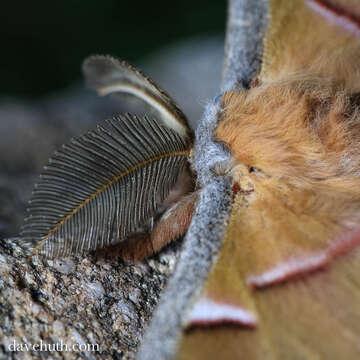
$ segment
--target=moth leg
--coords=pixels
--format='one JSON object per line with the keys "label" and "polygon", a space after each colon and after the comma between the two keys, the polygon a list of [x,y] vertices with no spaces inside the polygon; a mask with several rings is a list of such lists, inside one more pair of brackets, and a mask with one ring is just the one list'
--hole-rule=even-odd
{"label": "moth leg", "polygon": [[131,236],[126,240],[120,243],[109,246],[103,249],[99,249],[96,253],[99,258],[103,258],[107,257],[114,258],[120,257],[126,260],[131,262],[135,262],[144,258],[153,252],[151,244],[151,237],[149,233],[139,233]]}
{"label": "moth leg", "polygon": [[176,183],[172,188],[167,196],[162,202],[160,210],[168,209],[183,199],[186,194],[190,194],[194,188],[194,176],[191,172],[190,168],[186,167],[180,174]]}
{"label": "moth leg", "polygon": [[155,253],[159,251],[170,242],[184,234],[187,230],[190,224],[192,217],[196,200],[198,196],[198,192],[197,191],[185,196],[166,211],[157,222],[151,235],[151,242]]}
{"label": "moth leg", "polygon": [[101,257],[109,256],[110,257],[120,257],[128,261],[135,262],[140,261],[158,252],[173,240],[177,238],[185,233],[191,221],[195,202],[199,193],[195,192],[184,197],[178,202],[167,210],[156,223],[152,233],[141,233],[133,235],[125,241],[111,246],[105,249],[102,249],[96,253]]}

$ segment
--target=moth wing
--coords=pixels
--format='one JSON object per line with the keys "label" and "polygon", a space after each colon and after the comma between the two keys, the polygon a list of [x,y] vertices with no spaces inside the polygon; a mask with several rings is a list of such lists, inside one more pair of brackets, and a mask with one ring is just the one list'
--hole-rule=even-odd
{"label": "moth wing", "polygon": [[191,139],[193,135],[192,131],[183,112],[179,108],[173,99],[152,80],[138,69],[126,61],[117,59],[111,56],[95,55],[86,59],[83,64],[83,72],[88,86],[97,91],[99,95],[105,95],[119,93],[129,93],[143,100],[156,110],[162,123],[177,132],[180,136]]}
{"label": "moth wing", "polygon": [[317,75],[341,82],[346,87],[354,92],[360,91],[360,75],[359,71],[360,45],[360,2],[356,0],[296,0],[292,1],[282,0],[269,0],[270,19],[267,33],[265,34],[263,61],[260,77],[263,81],[278,80],[290,74],[299,75],[310,70],[315,76]]}
{"label": "moth wing", "polygon": [[51,257],[78,254],[123,241],[128,235],[138,232],[155,214],[162,202],[167,196],[187,163],[188,149],[189,144],[173,130],[147,118],[140,119],[135,116],[128,115],[110,119],[96,129],[78,138],[72,140],[55,153],[44,170],[29,202],[28,213],[21,231],[21,236],[24,247],[33,255],[37,252]]}
{"label": "moth wing", "polygon": [[314,218],[298,214],[280,202],[277,194],[262,188],[260,199],[249,204],[242,200],[235,204],[226,232],[222,251],[208,278],[201,295],[187,315],[187,328],[180,343],[177,359],[301,359],[358,359],[360,354],[359,336],[360,332],[360,279],[358,275],[360,270],[360,232],[358,228],[353,231],[338,232],[330,223],[324,228],[325,217]]}

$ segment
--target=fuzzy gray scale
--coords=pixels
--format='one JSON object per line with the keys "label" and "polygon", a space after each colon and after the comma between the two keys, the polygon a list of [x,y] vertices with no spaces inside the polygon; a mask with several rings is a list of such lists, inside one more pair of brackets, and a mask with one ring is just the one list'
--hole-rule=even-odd
{"label": "fuzzy gray scale", "polygon": [[199,155],[195,159],[195,168],[203,174],[202,180],[206,181],[198,199],[192,221],[177,265],[174,274],[171,279],[154,315],[153,320],[138,354],[138,359],[142,360],[163,359],[171,359],[176,352],[177,344],[184,322],[186,311],[188,311],[193,301],[201,290],[210,268],[219,252],[223,235],[231,205],[231,195],[229,178],[221,177],[216,177],[212,174],[211,169],[213,164],[220,161],[225,161],[229,159],[229,154],[218,144],[214,144],[211,139],[216,121],[219,104],[209,104],[199,127],[203,129],[201,137],[197,139],[195,151]]}
{"label": "fuzzy gray scale", "polygon": [[226,36],[225,53],[222,86],[223,91],[248,88],[251,82],[257,75],[260,69],[262,59],[264,35],[268,21],[268,0],[229,0],[229,5]]}

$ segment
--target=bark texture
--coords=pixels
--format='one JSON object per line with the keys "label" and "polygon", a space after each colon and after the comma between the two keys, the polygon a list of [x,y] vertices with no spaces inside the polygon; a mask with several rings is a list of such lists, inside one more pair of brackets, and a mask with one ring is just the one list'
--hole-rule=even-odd
{"label": "bark texture", "polygon": [[[0,358],[29,359],[33,358],[70,359],[85,358],[132,359],[144,327],[150,316],[168,276],[172,271],[175,261],[175,249],[169,249],[160,255],[137,265],[127,264],[120,260],[110,259],[98,259],[94,254],[82,258],[74,257],[57,260],[46,260],[36,257],[30,263],[26,262],[18,245],[16,239],[7,239],[0,242]],[[12,351],[22,344],[41,344],[41,342],[51,344],[66,344],[69,348],[75,344],[91,344],[89,350],[81,351]],[[92,345],[98,346],[98,351],[92,351]]]}

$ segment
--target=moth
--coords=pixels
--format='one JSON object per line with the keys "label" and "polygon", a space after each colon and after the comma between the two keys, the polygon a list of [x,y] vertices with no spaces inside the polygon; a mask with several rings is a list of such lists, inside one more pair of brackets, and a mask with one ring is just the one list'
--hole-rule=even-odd
{"label": "moth", "polygon": [[[94,86],[104,92],[126,90],[161,105],[159,130],[152,132],[153,122],[122,118],[117,122],[110,121],[110,126],[124,126],[131,135],[132,126],[146,130],[138,135],[116,138],[119,149],[130,138],[129,143],[139,145],[138,139],[153,136],[154,149],[179,144],[184,164],[191,162],[190,177],[196,179],[195,189],[191,186],[177,198],[178,204],[161,214],[161,209],[179,178],[183,165],[163,177],[162,196],[149,195],[151,206],[135,227],[117,237],[121,240],[143,228],[149,219],[158,218],[154,230],[173,214],[176,224],[180,214],[188,219],[179,234],[188,231],[175,271],[161,299],[139,350],[138,359],[358,359],[360,354],[360,229],[359,225],[360,203],[360,2],[356,0],[270,0],[266,1],[232,0],[229,5],[224,71],[221,94],[207,105],[194,137],[180,115],[168,119],[162,91],[155,92],[156,100],[144,96],[155,93],[137,80],[140,73],[127,67],[129,81],[124,85],[124,75],[119,76],[119,84],[107,85],[108,66],[96,67]],[[66,248],[75,251],[85,242],[98,246],[112,243],[114,224],[99,232],[89,226],[97,219],[85,213],[60,233],[52,232],[47,239],[28,240],[37,250]],[[23,234],[40,233],[44,206],[41,202],[50,195],[46,186],[39,194],[39,205],[32,210],[39,225],[32,225],[32,219],[26,221]],[[102,214],[111,207],[108,193],[98,204]],[[133,195],[126,208],[131,211],[137,196]],[[96,161],[95,175],[106,168]],[[52,183],[54,176],[50,171],[45,185]],[[69,203],[66,209],[71,215],[74,207]],[[64,234],[71,234],[69,247]],[[162,132],[170,140],[162,143]],[[53,189],[64,189],[56,181]],[[109,137],[113,130],[100,132]],[[87,234],[80,243],[78,234]],[[86,241],[95,232],[94,240]],[[131,170],[136,162],[126,166]],[[142,239],[135,244],[146,244]],[[161,189],[153,185],[148,189]]]}

